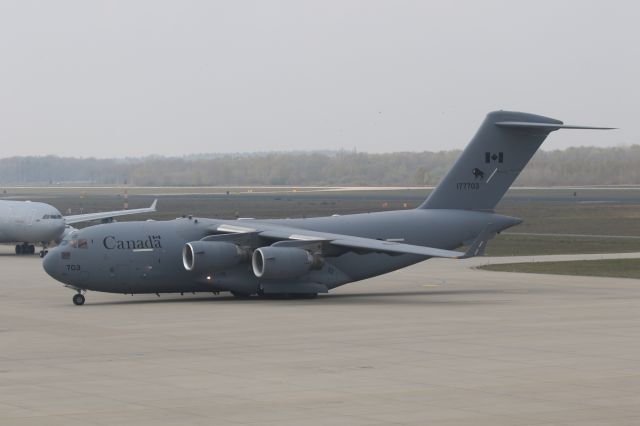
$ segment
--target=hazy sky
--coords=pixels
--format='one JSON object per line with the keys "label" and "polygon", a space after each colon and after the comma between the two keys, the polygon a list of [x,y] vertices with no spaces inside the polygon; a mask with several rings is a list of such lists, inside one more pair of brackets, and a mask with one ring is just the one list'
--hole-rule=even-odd
{"label": "hazy sky", "polygon": [[488,110],[513,109],[551,116],[572,124],[620,126],[621,130],[610,132],[575,131],[555,132],[545,145],[545,150],[578,145],[610,146],[640,143],[640,7],[636,1],[347,1],[235,1],[134,1],[57,1],[0,0],[0,156],[44,154],[111,157],[157,154],[176,155],[204,152],[341,149],[375,152],[439,150],[464,147]]}

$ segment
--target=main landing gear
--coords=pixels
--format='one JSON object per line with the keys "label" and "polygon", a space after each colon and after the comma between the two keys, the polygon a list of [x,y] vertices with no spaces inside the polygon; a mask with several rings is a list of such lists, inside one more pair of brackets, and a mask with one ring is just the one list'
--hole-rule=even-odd
{"label": "main landing gear", "polygon": [[85,297],[82,293],[78,292],[78,293],[74,295],[72,299],[74,304],[79,306],[84,304],[85,302]]}
{"label": "main landing gear", "polygon": [[15,252],[17,255],[21,255],[34,254],[35,252],[35,246],[31,244],[23,243],[24,244],[19,244],[15,246]]}

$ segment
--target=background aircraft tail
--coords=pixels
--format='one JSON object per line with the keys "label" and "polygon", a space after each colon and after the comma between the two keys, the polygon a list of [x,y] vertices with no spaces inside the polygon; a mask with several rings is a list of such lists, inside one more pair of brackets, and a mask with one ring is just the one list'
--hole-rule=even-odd
{"label": "background aircraft tail", "polygon": [[496,111],[489,113],[473,138],[449,171],[423,204],[418,208],[429,209],[458,209],[492,211],[529,161],[550,132],[563,128],[584,129],[610,129],[605,128],[564,125],[562,121],[542,116],[527,113],[507,111]]}

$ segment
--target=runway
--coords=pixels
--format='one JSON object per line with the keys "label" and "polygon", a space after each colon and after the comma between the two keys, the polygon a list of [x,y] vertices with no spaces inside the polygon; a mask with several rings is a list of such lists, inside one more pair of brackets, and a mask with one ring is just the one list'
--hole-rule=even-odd
{"label": "runway", "polygon": [[[87,293],[87,304],[79,308],[71,303],[72,292],[49,278],[40,268],[40,259],[0,255],[0,425],[384,425],[628,425],[640,423],[640,280],[516,274],[475,270],[470,267],[501,259],[431,260],[388,275],[349,285],[314,300],[236,300],[226,296],[133,296]],[[509,261],[540,259],[527,256]]]}

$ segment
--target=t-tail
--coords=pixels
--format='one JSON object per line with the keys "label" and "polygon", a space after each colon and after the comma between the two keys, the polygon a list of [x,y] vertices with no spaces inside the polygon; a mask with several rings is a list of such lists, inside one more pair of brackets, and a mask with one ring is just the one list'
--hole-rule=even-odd
{"label": "t-tail", "polygon": [[564,125],[562,121],[534,114],[508,111],[496,111],[488,114],[478,131],[452,167],[432,193],[419,208],[426,209],[456,209],[492,211],[549,134],[553,131],[560,129],[613,129],[611,128]]}

